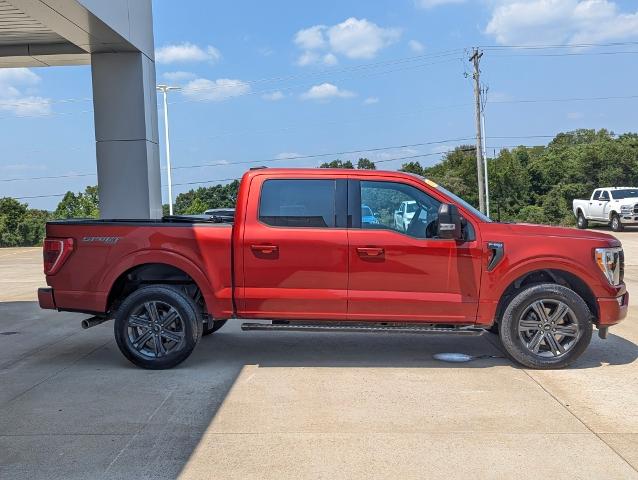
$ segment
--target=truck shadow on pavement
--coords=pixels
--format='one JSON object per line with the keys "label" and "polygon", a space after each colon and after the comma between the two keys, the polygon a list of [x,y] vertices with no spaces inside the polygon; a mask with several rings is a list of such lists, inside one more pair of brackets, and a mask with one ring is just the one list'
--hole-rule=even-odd
{"label": "truck shadow on pavement", "polygon": [[[284,366],[297,367],[315,366],[320,367],[371,367],[488,368],[493,366],[509,364],[515,367],[519,366],[509,360],[502,351],[498,337],[487,332],[479,337],[469,337],[422,335],[338,333],[334,334],[318,333],[266,332],[241,332],[238,325],[228,325],[214,335],[203,339],[188,362],[203,362],[210,365],[219,362],[235,362],[272,367]],[[633,363],[638,357],[638,346],[625,338],[612,334],[605,340],[598,339],[595,332],[591,344],[581,358],[569,368],[574,369],[596,368],[605,365],[623,365]],[[475,357],[471,361],[463,363],[449,363],[435,360],[432,355],[445,352],[463,353]]]}

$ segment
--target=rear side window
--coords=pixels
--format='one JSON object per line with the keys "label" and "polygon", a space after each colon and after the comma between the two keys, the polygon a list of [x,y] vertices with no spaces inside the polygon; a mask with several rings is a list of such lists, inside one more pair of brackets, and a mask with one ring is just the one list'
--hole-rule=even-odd
{"label": "rear side window", "polygon": [[298,180],[274,179],[265,181],[262,187],[259,210],[259,220],[267,225],[282,227],[300,227],[335,228],[335,216],[336,180],[322,180],[302,179]]}

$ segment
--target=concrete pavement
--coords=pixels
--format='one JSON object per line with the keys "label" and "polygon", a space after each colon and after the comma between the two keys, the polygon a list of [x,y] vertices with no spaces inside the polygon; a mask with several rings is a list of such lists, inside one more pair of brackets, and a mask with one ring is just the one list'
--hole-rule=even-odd
{"label": "concrete pavement", "polygon": [[[0,478],[207,478],[211,479],[368,478],[638,478],[638,308],[632,306],[628,320],[612,330],[606,342],[596,337],[577,365],[563,371],[528,371],[503,358],[493,335],[471,338],[389,335],[240,332],[238,324],[229,324],[217,333],[203,339],[193,355],[178,368],[167,371],[144,371],[131,366],[118,352],[109,323],[84,331],[78,326],[83,315],[40,311],[35,302],[34,289],[42,283],[40,250],[12,249],[0,251]],[[630,292],[638,292],[638,231],[618,235],[625,245]],[[432,353],[453,351],[488,357],[465,364],[445,364],[432,360]]]}

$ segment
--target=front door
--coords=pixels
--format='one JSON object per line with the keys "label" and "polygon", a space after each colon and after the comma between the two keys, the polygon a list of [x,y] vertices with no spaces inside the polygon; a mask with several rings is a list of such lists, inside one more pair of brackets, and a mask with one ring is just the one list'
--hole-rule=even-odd
{"label": "front door", "polygon": [[240,272],[237,292],[237,306],[240,316],[255,318],[298,319],[344,319],[347,311],[347,278],[348,272],[346,214],[346,181],[314,175],[310,178],[278,178],[255,176],[251,182],[249,199],[260,199],[247,204],[243,236],[240,242],[244,270]]}
{"label": "front door", "polygon": [[609,202],[609,196],[608,191],[602,189],[599,193],[598,198],[594,198],[592,204],[591,214],[593,218],[600,220],[606,220],[605,212],[605,208]]}
{"label": "front door", "polygon": [[[440,201],[422,190],[417,182],[410,184],[407,180],[369,181],[350,180],[348,192],[349,213],[358,211],[357,203],[371,207],[373,214],[371,222],[354,217],[349,234],[349,256],[350,266],[348,312],[348,320],[448,323],[475,323],[477,313],[482,254],[479,241],[475,239],[468,241],[445,240],[436,238],[436,222]],[[397,225],[394,216],[402,204],[415,205],[414,214],[406,228]]]}

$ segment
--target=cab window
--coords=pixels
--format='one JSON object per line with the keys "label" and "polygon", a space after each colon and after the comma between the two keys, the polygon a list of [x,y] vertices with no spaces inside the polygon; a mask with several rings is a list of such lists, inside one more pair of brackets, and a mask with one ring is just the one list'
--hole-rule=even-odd
{"label": "cab window", "polygon": [[609,195],[608,191],[602,191],[600,196],[600,200],[603,201],[609,201]]}
{"label": "cab window", "polygon": [[328,180],[296,179],[292,180],[284,179],[271,179],[264,182],[261,191],[259,210],[259,220],[267,225],[281,227],[302,227],[335,228],[335,218],[336,180]]}
{"label": "cab window", "polygon": [[360,181],[361,208],[367,207],[371,210],[372,215],[361,216],[361,229],[374,229],[393,230],[417,238],[434,238],[436,234],[436,224],[440,202],[436,200],[421,190],[406,184],[396,182],[376,181]]}

